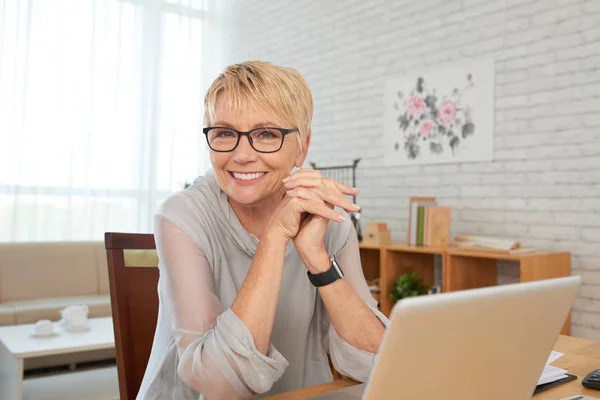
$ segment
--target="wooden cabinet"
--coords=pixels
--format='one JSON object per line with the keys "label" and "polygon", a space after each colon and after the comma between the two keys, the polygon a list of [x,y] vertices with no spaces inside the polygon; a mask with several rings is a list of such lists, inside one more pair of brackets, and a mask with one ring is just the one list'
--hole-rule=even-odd
{"label": "wooden cabinet", "polygon": [[[511,254],[500,252],[465,249],[451,246],[445,247],[412,246],[401,242],[395,242],[389,245],[360,245],[361,262],[367,282],[380,277],[380,294],[379,299],[381,311],[388,317],[394,304],[389,295],[398,276],[408,272],[416,272],[427,286],[434,285],[434,275],[435,257],[438,256],[441,262],[443,292],[445,292],[490,286],[497,285],[498,261],[505,260],[518,262],[520,271],[520,282],[524,282],[568,276],[571,276],[571,255],[567,252],[536,251],[517,254]],[[570,313],[560,333],[570,335]]]}

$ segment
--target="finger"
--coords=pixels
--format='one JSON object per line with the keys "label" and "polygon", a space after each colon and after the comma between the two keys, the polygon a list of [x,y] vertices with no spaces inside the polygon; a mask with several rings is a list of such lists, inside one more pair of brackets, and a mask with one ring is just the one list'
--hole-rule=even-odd
{"label": "finger", "polygon": [[338,206],[348,212],[356,212],[360,210],[359,206],[352,203],[347,199],[338,191],[334,189],[312,188],[297,187],[287,192],[290,197],[297,197],[307,199],[324,201],[326,203],[331,206]]}
{"label": "finger", "polygon": [[319,187],[324,185],[323,179],[322,177],[308,176],[301,177],[295,178],[284,183],[284,185],[287,189],[291,189],[297,187]]}
{"label": "finger", "polygon": [[356,212],[360,210],[359,206],[351,202],[342,194],[338,191],[334,189],[316,189],[319,196],[322,200],[335,206],[342,208],[348,212]]}
{"label": "finger", "polygon": [[322,200],[316,200],[300,198],[299,197],[294,199],[300,208],[299,212],[306,212],[318,216],[322,217],[329,220],[337,222],[341,222],[345,220],[345,217],[339,214],[332,209],[327,206]]}
{"label": "finger", "polygon": [[[297,189],[295,193],[290,193],[290,197],[297,202],[295,203],[300,207],[299,212],[305,212],[323,217],[332,221],[341,222],[345,220],[346,218],[334,211],[333,208],[325,204],[318,196],[314,197],[314,194],[310,194],[309,191],[304,192]],[[300,197],[302,195],[305,197]]]}
{"label": "finger", "polygon": [[[295,188],[296,191],[303,193],[306,191],[311,192],[310,197],[312,200],[317,198],[322,201],[331,206],[336,206],[342,208],[348,212],[356,212],[360,210],[359,206],[351,202],[343,195],[335,189],[331,189],[317,188],[313,189],[305,188]],[[305,198],[309,198],[309,194],[305,194]]]}
{"label": "finger", "polygon": [[300,168],[290,175],[292,176],[296,175],[299,176],[307,174],[312,175],[320,175],[322,174],[320,170],[311,168]]}
{"label": "finger", "polygon": [[303,168],[293,173],[289,176],[284,179],[283,178],[283,182],[287,182],[294,179],[297,179],[305,177],[322,177],[322,173],[318,170],[311,169],[307,169]]}
{"label": "finger", "polygon": [[355,195],[359,192],[359,188],[353,188],[340,183],[332,179],[328,178],[317,177],[311,176],[302,177],[294,178],[285,182],[284,185],[287,189],[292,189],[299,186],[308,187],[329,187],[331,186],[335,187],[345,195]]}
{"label": "finger", "polygon": [[348,186],[335,181],[333,181],[341,192],[346,195],[356,195],[359,191],[359,189]]}
{"label": "finger", "polygon": [[286,191],[286,193],[289,197],[306,199],[307,200],[322,201],[321,198],[314,190],[301,187],[299,187],[294,189]]}
{"label": "finger", "polygon": [[305,188],[296,188],[286,192],[289,197],[296,198],[300,198],[308,200],[324,202],[329,209],[333,209],[335,205],[333,203],[323,200],[319,194],[313,190]]}
{"label": "finger", "polygon": [[328,208],[333,209],[335,205],[332,203],[323,200],[317,193],[312,190],[304,188],[297,188],[286,192],[289,197],[296,198],[320,202],[324,202]]}

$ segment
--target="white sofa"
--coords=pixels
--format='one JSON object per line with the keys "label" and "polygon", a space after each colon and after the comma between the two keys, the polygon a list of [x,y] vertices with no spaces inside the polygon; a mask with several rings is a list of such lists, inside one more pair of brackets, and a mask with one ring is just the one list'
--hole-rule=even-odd
{"label": "white sofa", "polygon": [[[41,319],[60,320],[60,309],[73,304],[88,304],[90,317],[102,317],[111,316],[107,261],[103,242],[33,242],[31,243],[0,243],[0,326],[33,323]],[[81,353],[66,357],[49,357],[27,360],[26,369],[114,358],[114,350]]]}

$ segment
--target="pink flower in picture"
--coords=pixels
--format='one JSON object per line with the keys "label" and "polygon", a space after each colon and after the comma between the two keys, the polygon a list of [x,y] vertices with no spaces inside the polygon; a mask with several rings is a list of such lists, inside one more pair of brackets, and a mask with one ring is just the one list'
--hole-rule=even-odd
{"label": "pink flower in picture", "polygon": [[426,112],[426,105],[424,99],[418,96],[414,96],[408,101],[407,108],[407,114],[415,116],[419,116]]}
{"label": "pink flower in picture", "polygon": [[457,110],[456,104],[452,101],[446,100],[440,104],[437,114],[437,119],[440,124],[447,125],[451,124],[454,120],[456,116]]}
{"label": "pink flower in picture", "polygon": [[430,135],[432,131],[434,126],[434,122],[431,120],[427,119],[422,121],[419,128],[419,133],[420,131],[421,136],[426,136]]}

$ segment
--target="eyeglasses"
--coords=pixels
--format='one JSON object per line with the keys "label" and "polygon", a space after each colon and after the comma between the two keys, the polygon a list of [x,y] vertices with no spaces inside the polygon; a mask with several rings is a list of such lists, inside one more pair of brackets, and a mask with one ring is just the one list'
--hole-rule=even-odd
{"label": "eyeglasses", "polygon": [[205,127],[202,132],[206,135],[208,145],[213,151],[220,152],[231,152],[238,146],[241,136],[247,136],[251,147],[256,151],[262,153],[273,153],[279,151],[283,145],[284,137],[288,134],[299,131],[297,128],[288,129],[268,127],[257,128],[250,131],[244,132],[238,131],[234,129],[226,127]]}

